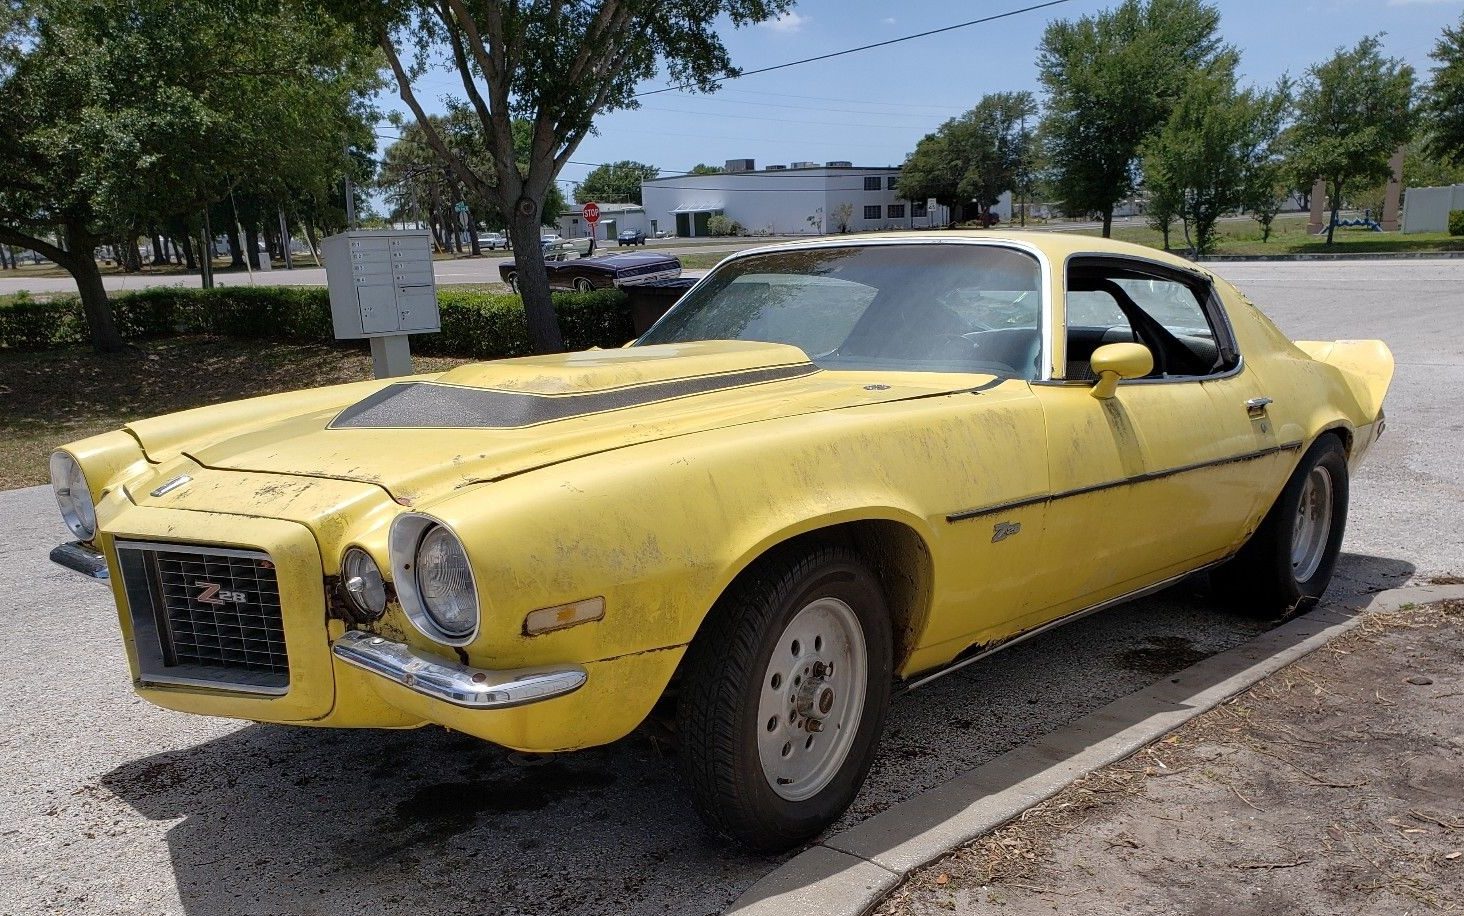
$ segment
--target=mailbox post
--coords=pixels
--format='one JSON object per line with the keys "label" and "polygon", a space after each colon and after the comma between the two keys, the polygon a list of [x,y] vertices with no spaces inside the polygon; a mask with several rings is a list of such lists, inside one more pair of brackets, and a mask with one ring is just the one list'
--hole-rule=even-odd
{"label": "mailbox post", "polygon": [[322,239],[334,332],[337,339],[370,339],[376,378],[412,374],[408,334],[439,332],[440,326],[429,234],[426,230],[355,230]]}

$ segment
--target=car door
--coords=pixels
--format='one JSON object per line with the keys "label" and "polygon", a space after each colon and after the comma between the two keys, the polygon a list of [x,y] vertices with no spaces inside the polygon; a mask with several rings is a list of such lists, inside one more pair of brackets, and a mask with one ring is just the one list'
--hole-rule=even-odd
{"label": "car door", "polygon": [[[1051,495],[1044,546],[1051,574],[1043,601],[1052,617],[1125,594],[1220,558],[1231,550],[1262,510],[1262,495],[1279,452],[1255,374],[1246,372],[1219,300],[1204,274],[1132,258],[1075,258],[1066,266],[1063,291],[1064,378],[1033,386],[1047,417]],[[1116,342],[1141,342],[1156,356],[1153,375],[1120,383],[1114,398],[1093,398],[1090,356],[1097,347]]]}

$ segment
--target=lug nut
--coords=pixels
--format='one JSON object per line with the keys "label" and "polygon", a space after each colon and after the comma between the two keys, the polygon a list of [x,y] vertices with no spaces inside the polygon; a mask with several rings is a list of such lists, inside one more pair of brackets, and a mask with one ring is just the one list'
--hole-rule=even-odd
{"label": "lug nut", "polygon": [[823,731],[823,726],[821,721],[810,717],[806,722],[806,730],[811,733],[817,733]]}

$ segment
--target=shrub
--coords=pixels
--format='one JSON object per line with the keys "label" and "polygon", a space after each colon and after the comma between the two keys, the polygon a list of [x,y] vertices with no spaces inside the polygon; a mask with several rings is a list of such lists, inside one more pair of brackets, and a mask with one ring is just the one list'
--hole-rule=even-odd
{"label": "shrub", "polygon": [[711,236],[739,236],[745,233],[744,227],[738,222],[729,218],[722,214],[715,214],[708,218],[707,229]]}
{"label": "shrub", "polygon": [[1464,236],[1464,210],[1455,210],[1450,212],[1449,216],[1448,225],[1450,235],[1455,236]]}
{"label": "shrub", "polygon": [[[334,341],[327,290],[315,287],[224,287],[207,290],[173,287],[159,287],[116,296],[112,305],[124,338],[136,341],[182,333],[299,342],[330,343]],[[414,336],[413,346],[419,353],[488,359],[527,355],[532,352],[521,300],[513,294],[493,295],[448,289],[438,291],[442,332]],[[78,297],[59,297],[42,303],[23,294],[0,299],[0,349],[33,350],[86,344],[87,324]],[[553,300],[567,348],[618,347],[635,336],[626,294],[616,289],[583,293],[554,293]]]}

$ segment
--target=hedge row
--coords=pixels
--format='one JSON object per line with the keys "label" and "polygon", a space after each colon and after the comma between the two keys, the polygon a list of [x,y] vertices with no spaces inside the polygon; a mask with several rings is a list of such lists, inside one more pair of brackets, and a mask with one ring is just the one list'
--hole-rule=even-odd
{"label": "hedge row", "polygon": [[[326,289],[301,287],[227,287],[208,290],[162,287],[117,295],[111,300],[124,339],[139,340],[182,334],[201,334],[298,342],[332,343],[334,338]],[[422,354],[485,358],[498,358],[531,354],[525,316],[519,296],[439,290],[441,333],[414,335],[413,349]],[[37,350],[82,345],[89,339],[79,298],[67,296],[40,302],[23,294],[0,298],[0,349]],[[635,336],[626,295],[617,289],[583,293],[554,293],[553,300],[567,348],[618,347]]]}

